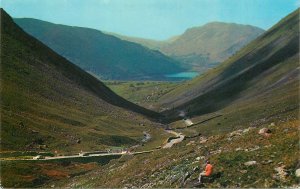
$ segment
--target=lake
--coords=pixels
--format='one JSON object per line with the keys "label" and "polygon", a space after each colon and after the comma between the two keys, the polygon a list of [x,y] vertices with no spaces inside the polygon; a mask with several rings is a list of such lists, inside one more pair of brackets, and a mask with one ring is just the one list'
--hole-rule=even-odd
{"label": "lake", "polygon": [[169,78],[180,79],[191,79],[199,75],[199,73],[197,72],[181,72],[174,74],[172,74],[164,75]]}

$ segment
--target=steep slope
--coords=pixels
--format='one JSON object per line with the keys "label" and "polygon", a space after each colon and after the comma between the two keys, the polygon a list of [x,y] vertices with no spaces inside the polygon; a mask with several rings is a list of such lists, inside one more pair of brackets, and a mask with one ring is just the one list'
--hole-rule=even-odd
{"label": "steep slope", "polygon": [[269,30],[263,35],[259,37],[240,51],[234,56],[230,58],[215,69],[210,71],[195,79],[182,85],[165,96],[161,103],[165,108],[174,109],[165,112],[166,115],[176,117],[177,111],[184,110],[191,115],[199,115],[219,110],[238,101],[242,102],[248,99],[255,99],[256,97],[266,95],[272,93],[277,96],[272,99],[276,102],[280,98],[286,98],[279,101],[283,103],[286,102],[297,104],[298,95],[299,67],[299,10],[297,10],[289,15]]}
{"label": "steep slope", "polygon": [[157,51],[151,50],[141,45],[119,39],[113,36],[105,34],[97,30],[79,27],[74,27],[50,23],[34,19],[25,18],[23,19],[14,19],[15,22],[28,33],[38,39],[61,55],[85,70],[100,76],[105,79],[132,80],[161,80],[166,79],[164,75],[183,71],[178,62],[168,57]]}
{"label": "steep slope", "polygon": [[174,58],[184,63],[185,66],[202,72],[214,66],[223,61],[232,55],[237,51],[264,32],[264,30],[253,26],[227,23],[217,22],[207,23],[203,26],[191,28],[187,30],[174,41],[160,48],[161,52]]}
{"label": "steep slope", "polygon": [[[101,82],[81,69],[57,54],[37,40],[27,34],[15,24],[11,18],[1,8],[1,150],[33,150],[41,148],[41,145],[48,150],[68,151],[75,150],[103,149],[108,146],[113,146],[130,145],[138,143],[143,137],[143,131],[147,129],[153,129],[149,126],[156,125],[140,114],[153,118],[158,118],[158,114],[140,107],[123,99],[115,94]],[[142,123],[145,127],[138,126]]]}

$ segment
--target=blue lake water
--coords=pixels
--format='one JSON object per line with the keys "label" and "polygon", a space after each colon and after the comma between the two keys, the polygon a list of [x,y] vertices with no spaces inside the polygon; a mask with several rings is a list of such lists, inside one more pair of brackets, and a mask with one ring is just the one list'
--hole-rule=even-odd
{"label": "blue lake water", "polygon": [[180,79],[178,78],[185,79],[191,79],[199,75],[199,73],[197,72],[178,72],[180,73],[166,75],[166,77],[171,78],[175,78],[173,79],[177,78]]}

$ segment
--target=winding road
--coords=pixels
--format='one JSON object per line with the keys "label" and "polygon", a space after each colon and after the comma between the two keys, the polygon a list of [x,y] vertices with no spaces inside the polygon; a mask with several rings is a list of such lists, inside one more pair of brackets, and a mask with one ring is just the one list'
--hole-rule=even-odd
{"label": "winding road", "polygon": [[[1,159],[0,161],[12,161],[17,160],[38,161],[42,160],[43,161],[52,160],[65,159],[84,158],[92,157],[111,156],[115,156],[127,154],[134,155],[149,153],[160,149],[155,149],[153,150],[144,151],[134,152],[128,152],[124,151],[116,153],[98,153],[86,155],[82,154],[65,156],[60,156],[50,157],[46,156],[46,157],[37,158],[37,156],[32,159],[10,159],[4,160],[6,159]],[[167,132],[171,134],[175,135],[176,138],[173,139],[168,142],[162,146],[163,149],[170,148],[175,144],[179,143],[183,141],[185,137],[186,136],[181,133],[178,133],[172,130],[164,130]],[[144,133],[145,138],[142,140],[145,142],[151,139],[151,135],[149,133],[145,132]],[[188,125],[192,124],[191,120],[183,120],[186,125]]]}
{"label": "winding road", "polygon": [[171,140],[162,147],[162,148],[166,149],[164,148],[170,148],[175,144],[179,143],[183,141],[185,137],[182,133],[178,133],[174,131],[170,130],[167,130],[165,131],[176,136],[177,138]]}

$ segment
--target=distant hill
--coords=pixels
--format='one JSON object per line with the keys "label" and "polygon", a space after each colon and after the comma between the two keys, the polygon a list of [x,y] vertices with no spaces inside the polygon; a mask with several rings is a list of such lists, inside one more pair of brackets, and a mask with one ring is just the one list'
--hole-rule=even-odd
{"label": "distant hill", "polygon": [[122,40],[114,36],[105,34],[100,31],[93,29],[78,27],[74,27],[56,24],[39,20],[27,18],[20,19],[14,19],[15,22],[28,33],[38,39],[61,55],[85,70],[97,75],[104,79],[127,80],[162,80],[166,79],[164,75],[183,71],[178,62],[157,51],[150,49],[138,44]]}
{"label": "distant hill", "polygon": [[167,117],[174,117],[178,116],[178,111],[186,111],[190,115],[200,115],[212,112],[234,104],[243,102],[248,100],[247,106],[259,102],[255,99],[262,95],[269,96],[267,101],[272,101],[273,104],[281,104],[283,110],[285,105],[289,108],[298,104],[297,100],[299,97],[298,93],[299,87],[299,10],[296,10],[255,40],[249,44],[216,68],[180,86],[163,97],[161,103],[164,107],[170,109],[164,112]]}
{"label": "distant hill", "polygon": [[111,32],[103,32],[109,35],[112,35],[123,40],[140,44],[151,49],[155,50],[159,50],[163,47],[173,42],[178,38],[180,37],[180,35],[176,36],[174,36],[166,40],[162,40],[164,41],[149,39],[136,37],[128,36],[123,35]]}
{"label": "distant hill", "polygon": [[[114,93],[101,82],[83,70],[62,57],[40,42],[26,33],[16,25],[7,13],[1,8],[1,130],[1,150],[42,150],[64,152],[68,151],[79,152],[80,150],[103,149],[110,146],[126,146],[138,143],[143,137],[143,132],[146,128],[151,130],[152,126],[156,124],[148,120],[146,117],[154,119],[159,116],[157,113],[147,110],[125,100]],[[142,123],[145,127],[138,125]]]}
{"label": "distant hill", "polygon": [[256,38],[264,32],[264,30],[253,26],[230,23],[212,22],[203,26],[190,28],[186,30],[183,34],[174,37],[164,41],[158,41],[154,40],[130,37],[112,33],[109,33],[121,39],[137,43],[152,49],[158,50],[167,55],[181,62],[184,67],[188,69],[203,72],[210,68],[214,67],[235,53],[248,43]]}
{"label": "distant hill", "polygon": [[112,35],[123,40],[136,43],[154,50],[158,50],[167,43],[169,42],[167,41],[161,41],[149,39],[142,38],[136,37],[127,36],[111,32],[103,32],[109,35]]}
{"label": "distant hill", "polygon": [[204,71],[212,67],[225,60],[251,41],[256,38],[264,32],[264,30],[253,26],[229,23],[215,22],[206,24],[203,26],[191,28],[187,30],[174,41],[161,47],[160,49],[163,53],[179,60],[183,62],[186,67],[194,69],[200,71]]}

